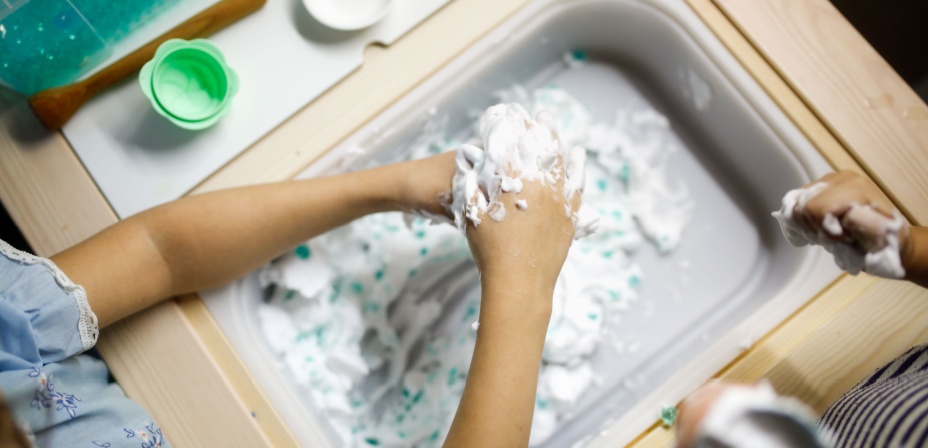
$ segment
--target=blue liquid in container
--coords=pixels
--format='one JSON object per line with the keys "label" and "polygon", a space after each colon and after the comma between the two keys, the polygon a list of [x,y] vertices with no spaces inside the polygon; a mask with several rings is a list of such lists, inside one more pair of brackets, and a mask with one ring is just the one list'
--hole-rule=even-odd
{"label": "blue liquid in container", "polygon": [[111,52],[112,45],[136,29],[177,0],[0,0],[0,83],[29,96],[38,91],[72,82],[107,58]]}

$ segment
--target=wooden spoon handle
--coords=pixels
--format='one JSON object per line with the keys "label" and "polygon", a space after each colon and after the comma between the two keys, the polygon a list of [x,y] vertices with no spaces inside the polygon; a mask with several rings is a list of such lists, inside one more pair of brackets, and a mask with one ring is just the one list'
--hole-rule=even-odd
{"label": "wooden spoon handle", "polygon": [[165,41],[173,38],[190,39],[207,36],[219,30],[262,7],[267,0],[222,0],[215,4],[91,76],[77,83],[48,89],[33,94],[29,100],[32,110],[41,123],[49,130],[56,130],[63,126],[73,115],[79,107],[92,97],[122,79],[141,69],[145,63],[153,58],[158,47]]}

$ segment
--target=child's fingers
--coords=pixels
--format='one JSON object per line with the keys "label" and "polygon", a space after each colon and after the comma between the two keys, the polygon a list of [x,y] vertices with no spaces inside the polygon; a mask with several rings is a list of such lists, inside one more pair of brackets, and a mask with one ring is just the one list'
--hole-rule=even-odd
{"label": "child's fingers", "polygon": [[681,404],[677,421],[677,443],[679,448],[689,448],[694,446],[703,421],[708,414],[712,406],[725,391],[731,388],[746,387],[744,384],[723,381],[711,380],[685,398]]}
{"label": "child's fingers", "polygon": [[807,207],[815,218],[823,218],[826,213],[837,215],[842,214],[848,210],[852,204],[869,205],[888,218],[893,218],[895,208],[891,202],[871,180],[855,172],[849,171],[843,171],[828,174],[806,187],[822,182],[829,187],[810,201]]}
{"label": "child's fingers", "polygon": [[876,209],[879,213],[888,218],[894,218],[895,211],[895,207],[892,203],[872,181],[862,176],[858,175],[848,182],[853,182],[856,188],[863,192],[866,197],[865,205],[869,205]]}
{"label": "child's fingers", "polygon": [[797,205],[794,215],[799,223],[809,231],[822,232],[829,238],[841,242],[851,244],[866,252],[878,251],[886,245],[884,226],[886,218],[893,218],[895,207],[869,179],[854,172],[839,172],[828,174],[810,185],[822,183],[828,186],[813,197],[801,207]]}
{"label": "child's fingers", "polygon": [[[798,219],[809,230],[824,230],[827,236],[838,241],[849,241],[852,237],[843,233],[837,234],[828,231],[830,227],[825,221],[827,216],[831,215],[834,225],[840,224],[844,228],[845,216],[855,205],[867,205],[873,207],[878,214],[892,219],[894,208],[891,203],[870,180],[854,172],[829,173],[809,186],[819,183],[823,183],[828,186],[811,199],[802,208],[795,211]],[[869,220],[858,223],[857,228],[871,224],[874,220]],[[853,222],[853,218],[848,222]]]}
{"label": "child's fingers", "polygon": [[847,190],[834,186],[823,191],[811,199],[799,213],[800,220],[808,230],[823,231],[829,238],[840,241],[846,241],[848,236],[841,233],[832,233],[825,221],[830,214],[835,223],[840,223],[845,213],[850,209],[852,204],[860,202],[863,198],[855,192]]}
{"label": "child's fingers", "polygon": [[869,207],[854,207],[847,212],[841,221],[844,228],[855,243],[862,250],[868,252],[875,252],[884,248],[887,243],[884,229],[885,219],[882,214]]}

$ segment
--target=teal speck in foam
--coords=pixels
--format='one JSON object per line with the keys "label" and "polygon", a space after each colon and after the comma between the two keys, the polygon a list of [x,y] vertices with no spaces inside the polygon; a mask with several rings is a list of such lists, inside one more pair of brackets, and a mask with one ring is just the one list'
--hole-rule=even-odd
{"label": "teal speck in foam", "polygon": [[660,247],[658,248],[664,249],[668,248],[670,245],[670,238],[668,235],[664,235],[660,237],[658,246]]}
{"label": "teal speck in foam", "polygon": [[374,438],[366,438],[365,440],[369,445],[376,446],[380,443],[378,439]]}
{"label": "teal speck in foam", "polygon": [[476,306],[472,305],[469,305],[462,319],[465,322],[469,320],[477,315],[477,310]]}
{"label": "teal speck in foam", "polygon": [[437,441],[441,433],[437,430],[431,434],[430,439],[432,441]]}
{"label": "teal speck in foam", "polygon": [[353,292],[357,294],[361,294],[363,291],[363,285],[359,282],[353,282],[350,286]]}
{"label": "teal speck in foam", "polygon": [[620,179],[624,182],[627,183],[630,177],[630,168],[628,164],[624,164],[621,169],[619,175]]}
{"label": "teal speck in foam", "polygon": [[300,259],[304,260],[309,259],[311,255],[311,251],[309,247],[305,244],[299,246],[295,248],[294,252]]}
{"label": "teal speck in foam", "polygon": [[424,247],[420,250],[420,255],[422,256],[426,256],[428,252],[428,248]]}
{"label": "teal speck in foam", "polygon": [[283,298],[285,301],[289,301],[293,299],[296,295],[296,291],[292,289],[288,289],[285,294]]}
{"label": "teal speck in foam", "polygon": [[589,313],[588,316],[589,319],[593,321],[597,320],[599,316],[595,313]]}
{"label": "teal speck in foam", "polygon": [[378,303],[372,302],[368,302],[366,303],[365,303],[363,308],[364,312],[372,314],[376,314],[377,313],[381,310],[381,305]]}
{"label": "teal speck in foam", "polygon": [[408,277],[413,277],[417,275],[418,271],[417,269],[411,269],[408,274],[410,276]]}
{"label": "teal speck in foam", "polygon": [[375,272],[375,280],[379,281],[383,279],[384,274],[384,270],[382,269]]}
{"label": "teal speck in foam", "polygon": [[664,405],[660,410],[660,418],[663,426],[668,428],[672,426],[676,420],[678,411],[674,406],[668,405]]}
{"label": "teal speck in foam", "polygon": [[597,185],[600,191],[604,192],[607,190],[608,184],[606,180],[604,179],[600,179],[597,181]]}
{"label": "teal speck in foam", "polygon": [[614,253],[612,250],[608,250],[604,252],[603,251],[602,255],[605,259],[609,259],[613,257]]}
{"label": "teal speck in foam", "polygon": [[633,275],[629,280],[629,285],[633,287],[637,287],[639,286],[641,281],[639,277],[635,275]]}
{"label": "teal speck in foam", "polygon": [[577,49],[577,50],[572,51],[571,56],[576,60],[581,61],[585,61],[589,58],[586,52],[582,50]]}
{"label": "teal speck in foam", "polygon": [[414,233],[414,234],[417,238],[421,239],[425,237],[426,234],[424,230],[419,230]]}

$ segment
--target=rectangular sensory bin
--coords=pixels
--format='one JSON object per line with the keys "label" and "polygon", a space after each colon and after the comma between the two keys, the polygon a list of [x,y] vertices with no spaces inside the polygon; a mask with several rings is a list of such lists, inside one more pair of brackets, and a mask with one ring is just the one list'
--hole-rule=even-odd
{"label": "rectangular sensory bin", "polygon": [[[527,6],[306,170],[300,178],[331,174],[414,157],[449,148],[474,137],[474,123],[485,108],[502,100],[538,104],[564,93],[583,106],[587,119],[619,133],[626,152],[659,151],[651,160],[669,186],[685,187],[686,219],[676,242],[671,219],[658,202],[649,230],[644,229],[647,218],[638,214],[609,228],[618,236],[627,224],[635,239],[621,241],[619,255],[604,250],[594,262],[605,284],[621,279],[629,288],[609,287],[605,298],[633,294],[619,312],[607,312],[608,304],[586,313],[592,321],[602,317],[609,320],[592,341],[594,350],[542,375],[554,391],[539,392],[533,435],[534,446],[559,447],[580,443],[614,446],[627,443],[656,421],[662,404],[677,402],[796,310],[840,274],[826,254],[814,249],[789,247],[771,216],[784,193],[829,171],[828,165],[682,0],[539,0]],[[310,266],[296,283],[305,289],[321,288],[358,309],[351,316],[367,319],[381,311],[400,337],[414,331],[446,341],[471,338],[460,329],[469,326],[480,298],[476,273],[466,254],[466,241],[417,221],[407,227],[374,217],[353,230],[358,237],[335,236],[307,244],[288,256],[292,263],[310,260],[330,267]],[[283,303],[289,291],[261,286],[268,281],[258,271],[225,288],[204,293],[205,302],[238,352],[302,446],[343,446],[331,405],[322,406],[312,367],[298,366],[267,338],[269,322],[259,317],[269,305],[293,318],[308,311]],[[631,187],[622,166],[604,164],[588,171],[587,195],[594,194],[608,220],[623,214]],[[442,353],[441,387],[421,390],[451,396],[463,387],[460,353],[421,343],[404,351],[405,367],[423,364],[429,350]],[[402,290],[391,293],[417,303],[440,303],[439,315],[421,329],[399,317],[396,302],[370,303],[366,298],[383,280]],[[445,433],[394,423],[389,438],[366,437],[362,428],[352,444],[384,446],[435,446]],[[381,268],[366,266],[365,279],[344,262],[348,252],[333,250],[345,241],[391,254]],[[365,388],[359,398],[347,406],[382,408],[377,382],[390,381],[389,368],[370,364]],[[389,393],[413,409],[417,390],[406,377]],[[337,359],[338,371],[350,375],[358,361],[346,355]],[[397,226],[403,235],[386,237],[392,244],[374,242],[375,233]],[[559,355],[546,345],[546,366],[559,365]],[[453,408],[456,403],[425,395],[423,402]],[[419,248],[414,237],[427,234],[436,240]],[[390,280],[399,265],[410,279]],[[402,421],[416,412],[384,413]],[[591,342],[578,337],[566,340],[569,347]],[[569,313],[555,305],[555,320]],[[581,367],[593,372],[583,380],[577,372]],[[558,124],[571,129],[573,115]],[[592,164],[603,158],[602,152],[591,155]]]}

